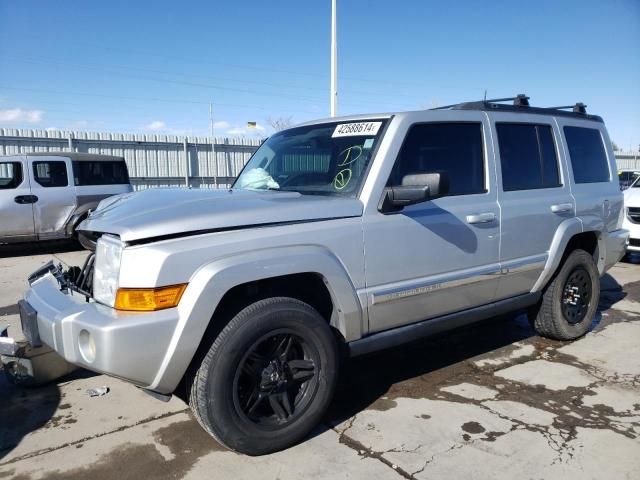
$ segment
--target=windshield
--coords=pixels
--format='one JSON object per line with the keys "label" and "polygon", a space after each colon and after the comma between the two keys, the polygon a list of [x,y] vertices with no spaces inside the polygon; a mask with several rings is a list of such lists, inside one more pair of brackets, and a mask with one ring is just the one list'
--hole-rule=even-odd
{"label": "windshield", "polygon": [[294,191],[303,194],[355,196],[364,178],[366,170],[385,124],[387,120],[373,120],[364,122],[329,123],[295,128],[277,133],[266,140],[254,154],[232,187],[233,189]]}

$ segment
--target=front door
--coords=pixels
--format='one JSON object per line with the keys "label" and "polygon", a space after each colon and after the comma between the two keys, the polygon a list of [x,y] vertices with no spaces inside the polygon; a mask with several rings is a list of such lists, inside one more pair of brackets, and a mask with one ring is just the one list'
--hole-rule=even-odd
{"label": "front door", "polygon": [[26,167],[26,159],[22,156],[0,158],[0,240],[4,237],[22,237],[26,241],[34,236],[33,204],[34,198],[30,192],[29,177]]}
{"label": "front door", "polygon": [[405,175],[420,173],[443,172],[449,177],[449,196],[407,207],[396,213],[367,212],[363,217],[369,326],[371,333],[493,302],[499,275],[499,211],[494,183],[493,152],[489,140],[486,116],[481,112],[455,112],[455,122],[430,122],[426,111],[424,121],[410,125],[390,174],[381,172],[387,178],[386,187],[400,185]]}
{"label": "front door", "polygon": [[54,238],[63,236],[66,223],[73,213],[76,205],[75,187],[74,185],[70,159],[62,157],[35,156],[29,158],[29,173],[31,177],[31,185],[32,193],[39,198],[34,205],[35,232],[40,239]]}

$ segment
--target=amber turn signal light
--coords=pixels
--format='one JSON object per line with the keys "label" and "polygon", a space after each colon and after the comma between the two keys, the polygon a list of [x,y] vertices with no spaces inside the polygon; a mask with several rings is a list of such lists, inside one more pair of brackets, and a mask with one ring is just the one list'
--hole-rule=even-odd
{"label": "amber turn signal light", "polygon": [[135,288],[119,288],[116,295],[114,308],[118,310],[133,311],[154,311],[174,307],[178,305],[182,295],[188,284],[174,285],[147,289]]}

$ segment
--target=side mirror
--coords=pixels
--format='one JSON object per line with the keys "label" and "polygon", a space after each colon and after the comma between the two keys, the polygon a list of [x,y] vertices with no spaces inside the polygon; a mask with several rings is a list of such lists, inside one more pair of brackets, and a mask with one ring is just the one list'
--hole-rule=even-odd
{"label": "side mirror", "polygon": [[449,184],[447,175],[443,172],[432,172],[434,173],[415,174],[403,176],[402,185],[387,188],[381,202],[379,210],[382,212],[398,211],[407,206],[431,200],[447,195],[449,190]]}

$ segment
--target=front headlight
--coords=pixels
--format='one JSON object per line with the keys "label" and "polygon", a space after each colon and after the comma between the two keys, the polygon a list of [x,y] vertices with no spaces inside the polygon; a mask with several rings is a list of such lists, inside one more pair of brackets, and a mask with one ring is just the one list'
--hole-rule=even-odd
{"label": "front headlight", "polygon": [[95,300],[106,305],[114,307],[116,294],[118,287],[120,267],[123,245],[118,238],[108,235],[103,235],[97,242],[93,283],[93,295]]}

